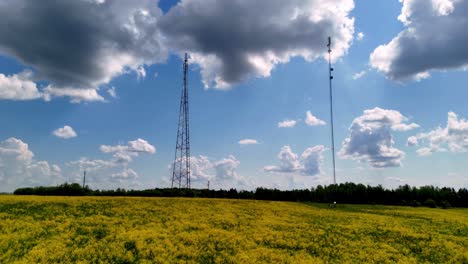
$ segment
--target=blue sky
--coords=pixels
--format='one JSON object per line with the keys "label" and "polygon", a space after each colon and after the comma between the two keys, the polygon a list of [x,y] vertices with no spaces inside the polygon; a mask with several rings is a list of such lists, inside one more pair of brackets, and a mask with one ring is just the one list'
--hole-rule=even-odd
{"label": "blue sky", "polygon": [[[461,27],[451,27],[452,23],[466,23],[462,17],[468,6],[467,1],[449,0],[427,1],[423,0],[385,1],[359,0],[316,1],[272,1],[267,9],[263,3],[187,0],[181,2],[144,0],[138,3],[109,1],[81,1],[77,4],[43,3],[48,9],[37,8],[33,1],[22,0],[20,4],[31,5],[30,11],[24,11],[11,1],[1,0],[0,11],[11,26],[0,25],[0,33],[17,34],[0,41],[0,191],[11,191],[20,186],[56,184],[80,180],[82,170],[88,170],[90,188],[149,188],[170,186],[170,165],[173,161],[182,78],[182,53],[190,52],[189,83],[193,187],[204,187],[209,179],[214,188],[251,189],[260,186],[284,189],[305,188],[332,182],[327,68],[325,39],[319,38],[328,34],[334,38],[334,85],[335,136],[337,159],[337,183],[350,181],[393,188],[401,184],[467,187],[468,127],[467,50],[458,41],[468,38]],[[94,11],[85,14],[87,21],[63,18],[72,10],[77,14],[90,8]],[[288,121],[295,126],[280,127],[279,122]],[[101,15],[114,18],[102,25]],[[40,19],[45,15],[51,18],[50,25]],[[28,30],[38,32],[35,41]],[[315,119],[306,117],[307,110]],[[62,18],[64,23],[52,23]]]}

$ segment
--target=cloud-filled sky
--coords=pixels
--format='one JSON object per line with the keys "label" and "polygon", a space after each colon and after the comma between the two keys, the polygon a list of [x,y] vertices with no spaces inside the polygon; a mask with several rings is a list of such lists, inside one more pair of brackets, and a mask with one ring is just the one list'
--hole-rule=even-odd
{"label": "cloud-filled sky", "polygon": [[19,187],[79,182],[85,169],[90,187],[104,189],[169,187],[175,146],[182,75],[182,58],[185,51],[190,55],[188,77],[191,119],[192,187],[203,188],[209,180],[211,187],[249,189],[261,186],[282,189],[305,188],[332,183],[327,38],[332,37],[332,50],[337,182],[350,181],[393,188],[402,184],[468,187],[467,161],[468,155],[468,73],[467,23],[468,0],[402,0],[385,1],[363,0],[267,0],[263,1],[185,0],[143,0],[139,1],[95,0],[60,1],[0,0],[0,121],[0,192],[10,192]]}

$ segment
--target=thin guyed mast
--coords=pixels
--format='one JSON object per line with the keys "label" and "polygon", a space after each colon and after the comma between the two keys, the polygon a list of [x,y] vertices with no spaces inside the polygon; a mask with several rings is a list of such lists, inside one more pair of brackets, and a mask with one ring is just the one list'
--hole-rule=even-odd
{"label": "thin guyed mast", "polygon": [[336,177],[335,158],[335,151],[334,134],[334,130],[333,109],[333,98],[332,81],[333,77],[332,73],[334,69],[331,64],[331,51],[332,53],[331,46],[331,37],[328,37],[328,45],[327,43],[328,51],[329,72],[329,89],[330,109],[331,133],[331,137],[332,149],[331,147],[332,152],[333,172],[333,184],[336,184]]}

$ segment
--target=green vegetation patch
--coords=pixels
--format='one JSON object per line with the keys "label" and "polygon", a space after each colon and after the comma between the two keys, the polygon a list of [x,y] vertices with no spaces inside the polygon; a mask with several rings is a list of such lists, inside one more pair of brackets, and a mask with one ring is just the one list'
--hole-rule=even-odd
{"label": "green vegetation patch", "polygon": [[112,263],[299,263],[341,262],[468,263],[468,209],[419,208],[364,205],[337,205],[335,209],[323,204],[242,200],[182,198],[76,197],[0,196],[0,263],[54,263],[61,262]]}

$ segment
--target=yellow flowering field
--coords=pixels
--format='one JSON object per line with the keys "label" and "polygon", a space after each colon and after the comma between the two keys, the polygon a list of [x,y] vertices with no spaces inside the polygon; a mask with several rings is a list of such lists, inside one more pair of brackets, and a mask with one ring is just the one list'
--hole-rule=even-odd
{"label": "yellow flowering field", "polygon": [[320,204],[242,200],[182,198],[79,197],[45,197],[0,195],[0,263],[230,263],[347,263],[377,262],[382,263],[468,263],[468,209],[436,209],[363,205],[338,205],[336,209]]}

